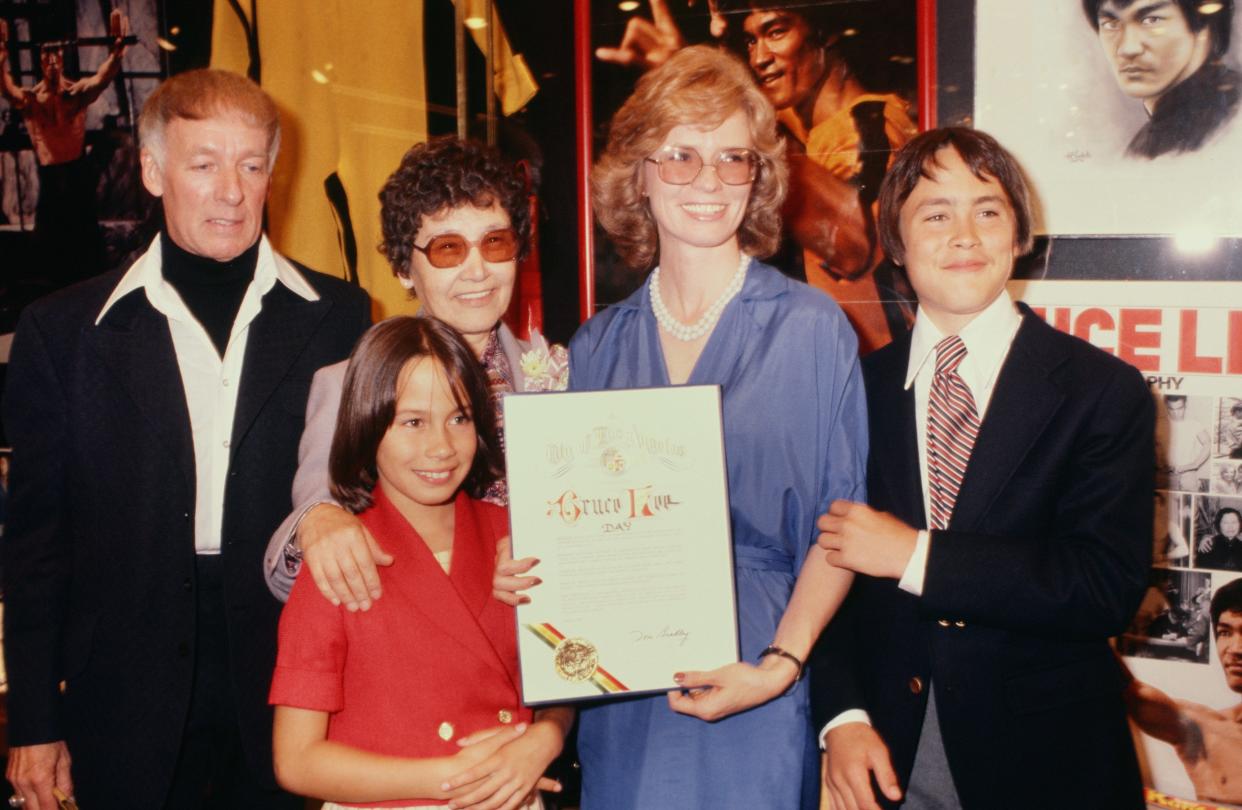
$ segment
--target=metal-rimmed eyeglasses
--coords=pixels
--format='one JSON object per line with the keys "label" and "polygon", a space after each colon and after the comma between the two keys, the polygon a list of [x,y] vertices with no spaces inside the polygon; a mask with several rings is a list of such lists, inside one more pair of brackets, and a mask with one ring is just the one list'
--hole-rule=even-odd
{"label": "metal-rimmed eyeglasses", "polygon": [[505,228],[490,231],[482,235],[478,241],[473,242],[458,234],[447,234],[436,236],[429,240],[426,246],[411,245],[414,249],[423,253],[433,267],[443,269],[457,267],[465,261],[471,248],[477,247],[483,260],[494,263],[505,262],[515,259],[520,249],[520,242],[515,228]]}
{"label": "metal-rimmed eyeglasses", "polygon": [[[644,159],[658,166],[658,175],[662,181],[675,185],[686,185],[695,181],[706,164],[701,156],[694,148],[677,146],[665,146],[654,155]],[[730,185],[745,185],[754,181],[763,159],[751,149],[743,148],[722,149],[710,164],[721,182]]]}

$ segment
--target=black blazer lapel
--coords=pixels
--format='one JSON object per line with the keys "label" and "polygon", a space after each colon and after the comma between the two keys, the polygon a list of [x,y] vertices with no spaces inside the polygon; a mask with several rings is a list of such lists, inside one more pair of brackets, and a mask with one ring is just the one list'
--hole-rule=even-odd
{"label": "black blazer lapel", "polygon": [[250,325],[232,434],[234,453],[244,440],[255,420],[280,385],[315,333],[318,326],[333,304],[325,296],[316,301],[306,301],[278,282],[262,299],[262,310]]}
{"label": "black blazer lapel", "polygon": [[869,486],[871,503],[897,515],[915,527],[924,527],[925,520],[915,414],[914,391],[904,387],[910,352],[910,334],[897,339],[892,349],[881,355],[873,355],[866,380],[871,424],[871,445],[869,459]]}
{"label": "black blazer lapel", "polygon": [[195,493],[196,478],[192,436],[185,392],[167,318],[149,305],[144,293],[136,291],[116,302],[99,325],[86,325],[83,345],[95,347],[101,363],[122,386],[146,421],[152,435],[165,444],[183,473],[188,493]]}
{"label": "black blazer lapel", "polygon": [[1065,394],[1052,378],[1052,373],[1066,358],[1058,342],[1046,339],[1053,329],[1033,314],[1025,310],[1024,318],[999,375],[967,468],[951,521],[953,529],[972,530],[987,512],[991,504],[1023,462],[1065,399]]}

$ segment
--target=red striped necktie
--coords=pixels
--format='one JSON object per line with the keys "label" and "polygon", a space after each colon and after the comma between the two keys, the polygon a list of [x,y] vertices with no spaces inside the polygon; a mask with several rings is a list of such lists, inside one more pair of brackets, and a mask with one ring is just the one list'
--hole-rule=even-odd
{"label": "red striped necktie", "polygon": [[973,446],[978,434],[980,422],[973,397],[957,370],[968,352],[961,338],[953,334],[937,344],[936,368],[930,391],[927,425],[927,444],[931,529],[943,529],[948,527]]}

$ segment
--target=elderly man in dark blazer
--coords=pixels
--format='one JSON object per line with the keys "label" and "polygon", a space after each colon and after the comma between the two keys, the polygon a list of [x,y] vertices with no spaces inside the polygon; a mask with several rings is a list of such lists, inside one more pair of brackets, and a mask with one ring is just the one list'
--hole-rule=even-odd
{"label": "elderly man in dark blazer", "polygon": [[833,806],[931,808],[1046,807],[1048,790],[1091,808],[1142,808],[1141,786],[1122,699],[1124,679],[1107,641],[1125,627],[1144,592],[1151,552],[1154,403],[1139,372],[1111,355],[1055,330],[1009,297],[1005,287],[1016,257],[1030,248],[1031,228],[1027,188],[1014,159],[989,136],[969,129],[944,129],[919,135],[899,153],[881,192],[881,235],[890,258],[906,266],[920,302],[914,330],[864,360],[871,435],[867,505],[837,501],[819,521],[829,561],[859,573],[843,611],[824,634],[814,672],[827,761],[825,778]]}
{"label": "elderly man in dark blazer", "polygon": [[204,69],[171,77],[146,102],[140,122],[143,185],[162,201],[165,228],[134,266],[83,283],[27,307],[18,326],[8,374],[4,421],[13,445],[10,511],[4,544],[5,654],[9,677],[9,777],[27,810],[55,809],[54,790],[74,794],[84,808],[300,808],[300,800],[277,791],[271,769],[271,714],[265,699],[273,668],[279,603],[267,592],[261,568],[265,542],[290,508],[289,493],[310,382],[316,369],[343,359],[369,321],[368,296],[343,282],[300,268],[275,253],[260,229],[280,134],[275,105],[254,83],[233,74]]}

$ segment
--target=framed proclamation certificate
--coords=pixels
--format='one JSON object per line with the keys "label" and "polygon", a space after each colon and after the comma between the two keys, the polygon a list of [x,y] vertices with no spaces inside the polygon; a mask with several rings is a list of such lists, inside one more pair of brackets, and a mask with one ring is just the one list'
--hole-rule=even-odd
{"label": "framed proclamation certificate", "polygon": [[543,583],[527,591],[532,601],[517,608],[523,702],[537,704],[675,689],[674,672],[712,669],[739,660],[736,606],[719,388],[715,386],[676,387],[506,396],[503,403],[514,557],[539,557],[537,573]]}

